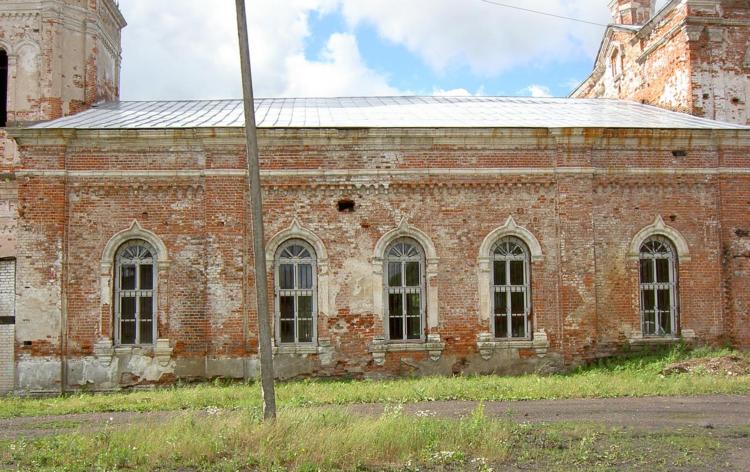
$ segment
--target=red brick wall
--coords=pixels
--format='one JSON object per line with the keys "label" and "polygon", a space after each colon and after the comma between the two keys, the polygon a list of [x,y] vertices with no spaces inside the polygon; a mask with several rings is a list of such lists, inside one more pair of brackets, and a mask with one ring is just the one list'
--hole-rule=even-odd
{"label": "red brick wall", "polygon": [[[480,321],[477,267],[478,249],[485,237],[510,217],[535,235],[544,256],[532,264],[533,330],[545,329],[552,351],[571,363],[609,354],[623,347],[640,327],[637,260],[627,257],[632,237],[659,215],[688,241],[691,260],[679,262],[680,324],[706,343],[731,338],[746,346],[750,341],[747,325],[749,238],[736,230],[749,230],[747,176],[718,173],[728,163],[743,169],[746,150],[730,131],[720,149],[707,133],[668,131],[597,131],[556,133],[500,130],[280,131],[261,132],[266,239],[290,226],[294,218],[323,241],[329,257],[330,316],[318,322],[319,338],[331,339],[334,361],[323,366],[311,355],[304,365],[287,367],[291,373],[330,375],[405,372],[404,358],[423,363],[427,353],[388,353],[384,367],[377,367],[366,347],[383,331],[383,323],[374,311],[370,284],[375,243],[403,219],[432,238],[438,255],[439,324],[430,331],[441,336],[451,370],[460,370],[477,356],[477,334],[490,331],[487,321]],[[40,292],[51,308],[61,303],[48,293],[67,293],[68,355],[90,355],[96,342],[110,335],[111,307],[101,304],[100,263],[107,241],[134,221],[159,236],[168,249],[170,264],[159,285],[159,337],[171,340],[176,358],[241,357],[256,353],[255,304],[253,289],[252,252],[244,178],[241,134],[228,131],[228,137],[187,137],[176,131],[174,140],[145,135],[117,140],[112,136],[78,140],[67,146],[23,145],[20,196],[21,230],[19,234],[19,317],[34,322]],[[55,350],[59,342],[53,328],[47,337],[33,340]],[[355,201],[355,212],[339,213],[336,203],[344,198]],[[64,169],[68,175],[39,176],[33,169]],[[674,157],[670,149],[679,145],[688,152],[686,157]],[[408,174],[428,167],[433,174]],[[64,268],[48,262],[66,260]],[[268,292],[273,300],[271,271]],[[449,168],[461,173],[439,173]]]}

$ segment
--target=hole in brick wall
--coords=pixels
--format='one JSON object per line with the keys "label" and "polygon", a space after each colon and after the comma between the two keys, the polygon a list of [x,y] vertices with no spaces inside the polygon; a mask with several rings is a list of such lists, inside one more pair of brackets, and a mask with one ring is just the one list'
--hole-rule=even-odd
{"label": "hole in brick wall", "polygon": [[143,212],[141,215],[142,218],[145,219],[149,217],[148,212]]}
{"label": "hole in brick wall", "polygon": [[686,157],[687,155],[687,151],[683,150],[674,150],[673,149],[672,154],[674,157]]}
{"label": "hole in brick wall", "polygon": [[353,200],[349,199],[342,199],[337,202],[337,207],[339,212],[354,212],[355,208],[355,203]]}
{"label": "hole in brick wall", "polygon": [[677,219],[676,215],[670,215],[669,218],[671,222],[673,222]]}
{"label": "hole in brick wall", "polygon": [[23,341],[23,346],[32,346],[32,341]]}
{"label": "hole in brick wall", "polygon": [[740,103],[740,99],[737,97],[735,97],[731,99],[731,103],[735,105],[736,105]]}
{"label": "hole in brick wall", "polygon": [[702,96],[703,99],[705,100],[709,99],[709,95],[708,93],[704,93]]}
{"label": "hole in brick wall", "polygon": [[739,228],[735,230],[735,234],[736,236],[741,238],[750,236],[750,232],[747,230],[741,229]]}

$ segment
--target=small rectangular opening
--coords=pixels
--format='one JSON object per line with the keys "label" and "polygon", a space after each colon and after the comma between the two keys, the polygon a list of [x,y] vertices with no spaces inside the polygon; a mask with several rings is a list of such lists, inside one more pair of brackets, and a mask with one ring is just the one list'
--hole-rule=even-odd
{"label": "small rectangular opening", "polygon": [[683,150],[673,150],[672,153],[673,157],[686,157],[687,155],[687,151]]}
{"label": "small rectangular opening", "polygon": [[339,212],[354,212],[355,208],[355,203],[353,200],[349,199],[342,199],[337,202],[337,207]]}
{"label": "small rectangular opening", "polygon": [[8,87],[8,54],[4,51],[0,50],[0,128],[6,127],[7,123],[7,109]]}

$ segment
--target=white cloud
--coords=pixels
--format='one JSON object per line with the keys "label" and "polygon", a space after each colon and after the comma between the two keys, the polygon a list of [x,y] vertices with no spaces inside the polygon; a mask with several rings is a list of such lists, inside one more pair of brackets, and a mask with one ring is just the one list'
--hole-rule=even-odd
{"label": "white cloud", "polygon": [[550,89],[546,86],[536,84],[532,84],[518,92],[521,94],[537,98],[550,97],[552,96]]}
{"label": "white cloud", "polygon": [[467,96],[481,96],[485,94],[483,88],[478,89],[477,91],[473,93],[468,90],[464,88],[456,88],[447,90],[439,88],[434,88],[431,95],[436,96],[458,97]]}
{"label": "white cloud", "polygon": [[[120,5],[129,24],[125,31],[122,88],[123,99],[241,98],[241,88],[234,2],[227,0],[213,1],[208,9],[205,0],[121,0]],[[367,68],[359,52],[355,38],[350,35],[335,34],[330,37],[320,60],[309,60],[304,56],[305,41],[310,36],[309,17],[311,13],[324,14],[337,6],[338,0],[285,0],[281,6],[279,0],[254,0],[248,3],[248,14],[254,89],[256,96],[314,96],[352,94],[372,95],[397,94],[397,90],[389,86],[384,77]]]}
{"label": "white cloud", "polygon": [[[510,68],[525,67],[593,55],[601,38],[602,29],[485,4],[476,0],[255,0],[248,2],[254,86],[256,96],[375,95],[406,93],[389,84],[389,71],[372,69],[361,55],[355,34],[357,25],[369,24],[386,40],[403,46],[439,73],[448,69],[468,66],[476,75],[494,78]],[[234,3],[230,0],[121,0],[120,5],[129,24],[124,35],[122,94],[124,99],[168,99],[241,97]],[[523,7],[606,22],[609,14],[604,1],[591,0],[504,0]],[[349,29],[331,34],[318,58],[306,57],[305,47],[311,36],[310,15],[341,12]],[[472,93],[460,88],[448,91],[437,88],[432,93]],[[430,84],[424,84],[424,90],[430,90]]]}
{"label": "white cloud", "polygon": [[301,54],[297,54],[287,59],[286,76],[286,87],[282,94],[286,96],[345,96],[368,95],[400,95],[399,91],[389,85],[386,78],[369,69],[362,59],[358,47],[356,37],[350,34],[332,34],[329,39],[319,61],[310,61]]}
{"label": "white cloud", "polygon": [[[404,46],[437,71],[443,71],[451,67],[469,66],[474,73],[491,76],[516,66],[525,66],[564,60],[576,57],[593,55],[599,45],[603,28],[491,5],[475,0],[363,0],[342,2],[342,12],[350,25],[370,24],[384,39]],[[505,0],[520,7],[604,23],[609,22],[609,12],[605,2],[596,0]]]}

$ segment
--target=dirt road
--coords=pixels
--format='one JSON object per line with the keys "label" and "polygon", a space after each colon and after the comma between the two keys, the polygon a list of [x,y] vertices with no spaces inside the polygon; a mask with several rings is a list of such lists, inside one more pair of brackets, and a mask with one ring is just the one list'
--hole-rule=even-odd
{"label": "dirt road", "polygon": [[[495,402],[484,402],[484,410],[487,417],[506,418],[519,422],[592,422],[635,429],[658,430],[691,427],[715,429],[750,425],[750,396],[704,396],[700,397],[661,397]],[[134,424],[141,425],[160,422],[182,412],[155,412],[149,413],[113,412],[54,416],[12,418],[0,420],[0,439],[29,438],[78,430],[96,430],[108,425],[116,427]],[[403,404],[403,412],[410,415],[455,418],[468,415],[477,407],[478,402],[451,401]],[[355,414],[380,415],[386,407],[382,404],[360,404],[343,407]]]}

